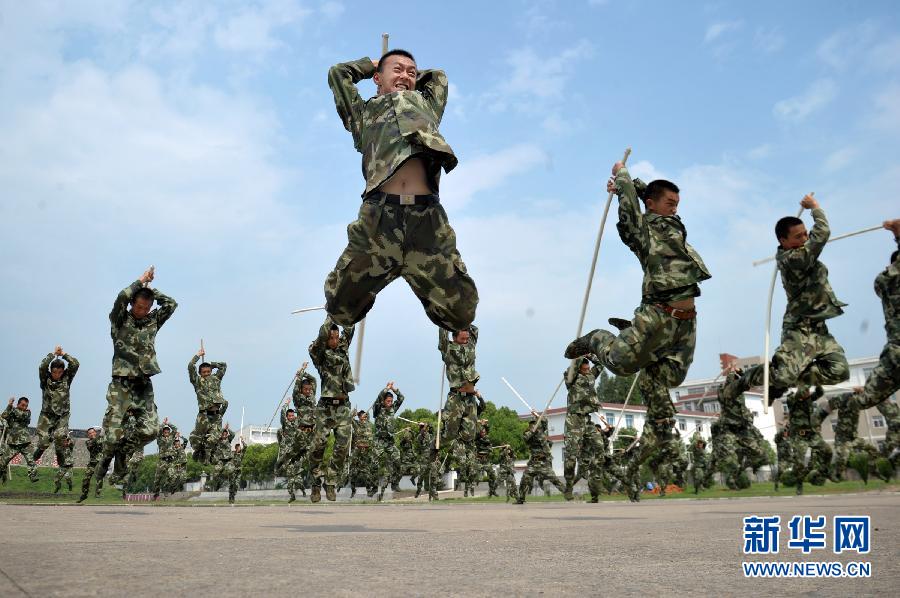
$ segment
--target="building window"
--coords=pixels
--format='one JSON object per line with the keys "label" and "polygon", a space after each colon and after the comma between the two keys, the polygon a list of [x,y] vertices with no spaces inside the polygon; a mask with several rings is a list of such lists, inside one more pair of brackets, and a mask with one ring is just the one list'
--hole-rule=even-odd
{"label": "building window", "polygon": [[615,414],[611,412],[605,412],[605,417],[607,421],[610,425],[615,425]]}
{"label": "building window", "polygon": [[782,402],[782,409],[784,414],[788,414],[789,412],[789,408],[786,402]]}
{"label": "building window", "polygon": [[687,427],[686,422],[684,419],[680,418],[678,420],[678,424],[679,430],[684,431],[686,431]]}
{"label": "building window", "polygon": [[681,398],[681,392],[679,391],[675,391],[675,399],[677,400]]}
{"label": "building window", "polygon": [[625,415],[625,426],[628,427],[634,427],[634,420],[633,415],[627,414],[629,415]]}
{"label": "building window", "polygon": [[884,418],[880,415],[872,416],[872,428],[884,428],[885,424]]}
{"label": "building window", "polygon": [[700,394],[704,393],[705,389],[704,387],[694,387],[688,389],[688,394]]}

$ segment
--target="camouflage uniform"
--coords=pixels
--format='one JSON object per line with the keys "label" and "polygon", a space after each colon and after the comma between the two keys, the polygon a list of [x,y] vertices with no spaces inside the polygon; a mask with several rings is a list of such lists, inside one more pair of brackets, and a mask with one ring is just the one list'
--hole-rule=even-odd
{"label": "camouflage uniform", "polygon": [[604,488],[611,489],[611,482],[608,472],[611,466],[611,460],[609,452],[609,440],[614,430],[612,426],[604,427],[593,424],[586,429],[582,443],[582,453],[586,470],[586,475],[588,482],[588,488],[591,495],[591,502],[598,502],[600,493]]}
{"label": "camouflage uniform", "polygon": [[[158,453],[158,459],[153,484],[153,488],[154,498],[158,497],[162,489],[167,489],[170,485],[170,475],[174,474],[173,466],[176,458],[174,443],[176,438],[175,432],[178,431],[171,424],[165,424],[161,429],[157,437]],[[166,429],[170,430],[168,434],[163,433]]]}
{"label": "camouflage uniform", "polygon": [[225,428],[222,432],[212,454],[211,464],[213,465],[213,470],[210,477],[209,484],[213,491],[218,491],[230,477],[233,466],[232,462],[233,454],[231,443],[235,436],[235,433],[229,429]]}
{"label": "camouflage uniform", "polygon": [[[644,272],[641,304],[635,311],[631,324],[616,336],[606,330],[596,330],[572,343],[566,351],[566,356],[572,358],[592,352],[596,361],[618,376],[628,376],[640,371],[639,386],[648,408],[647,419],[639,448],[628,468],[628,475],[633,478],[639,475],[639,466],[652,456],[650,465],[658,479],[660,465],[679,459],[681,449],[673,444],[674,409],[668,390],[682,383],[693,360],[696,338],[696,310],[675,310],[668,304],[700,296],[699,283],[711,277],[701,257],[686,241],[686,229],[678,216],[667,216],[641,212],[638,201],[638,190],[646,186],[640,179],[633,180],[624,166],[616,174],[615,183],[619,204],[617,229],[623,242],[638,258]],[[639,500],[639,494],[631,493],[632,500]]]}
{"label": "camouflage uniform", "polygon": [[498,481],[504,484],[506,489],[506,503],[511,499],[518,500],[518,492],[515,480],[514,463],[514,456],[511,448],[507,446],[500,450],[500,461],[498,471]]}
{"label": "camouflage uniform", "polygon": [[221,389],[221,383],[226,371],[227,366],[226,362],[211,362],[212,373],[206,377],[201,376],[197,369],[198,355],[194,355],[189,363],[188,368],[189,379],[195,391],[198,407],[198,413],[194,428],[190,435],[190,443],[194,450],[195,459],[200,463],[209,463],[209,453],[215,445],[221,433],[223,418],[229,404],[224,398]]}
{"label": "camouflage uniform", "polygon": [[[795,391],[788,394],[785,399],[789,410],[789,422],[791,449],[793,456],[792,476],[797,480],[797,494],[803,494],[803,483],[807,482],[822,486],[829,475],[832,457],[832,448],[821,438],[818,419],[815,414],[816,401],[824,392],[818,386],[813,394],[805,387],[801,386]],[[806,461],[809,450],[808,464]]]}
{"label": "camouflage uniform", "polygon": [[[106,398],[108,405],[102,425],[104,438],[103,456],[98,465],[95,474],[98,483],[105,475],[110,463],[118,450],[127,456],[140,450],[157,435],[159,425],[151,378],[160,371],[156,356],[155,341],[158,331],[174,312],[177,307],[176,301],[155,289],[154,296],[158,306],[142,319],[137,321],[128,308],[133,296],[143,285],[138,279],[120,292],[109,315],[114,351],[112,366],[112,379],[109,385]],[[126,444],[122,424],[127,411],[133,411],[136,421],[135,430]]]}
{"label": "camouflage uniform", "polygon": [[[314,410],[316,405],[316,398],[317,381],[313,376],[306,372],[306,368],[301,368],[296,378],[292,393],[292,399],[294,407],[300,412],[306,412],[310,410]],[[303,384],[308,384],[311,388],[311,395],[305,395],[302,390]]]}
{"label": "camouflage uniform", "polygon": [[785,427],[785,429],[781,431],[776,435],[775,439],[777,462],[777,467],[774,477],[774,484],[775,490],[778,490],[779,484],[792,485],[792,481],[788,476],[789,467],[793,462],[793,456],[789,427]]}
{"label": "camouflage uniform", "polygon": [[478,433],[475,440],[474,458],[472,462],[471,474],[469,478],[469,487],[471,496],[474,496],[475,488],[480,481],[483,475],[487,474],[489,487],[489,496],[498,496],[496,490],[497,482],[497,478],[492,461],[492,443],[489,433],[489,427],[486,421],[480,421]]}
{"label": "camouflage uniform", "polygon": [[[114,454],[115,461],[111,483],[122,485],[122,499],[126,499],[128,493],[137,478],[140,465],[143,459],[143,445],[139,446],[135,439],[139,432],[139,423],[135,408],[127,410],[121,424],[122,439]],[[98,487],[102,486],[102,478],[98,478]],[[102,461],[98,467],[102,466]]]}
{"label": "camouflage uniform", "polygon": [[163,489],[171,494],[182,490],[187,478],[187,466],[188,462],[186,452],[180,438],[176,438],[173,448],[173,458],[167,473],[167,484]]}
{"label": "camouflage uniform", "polygon": [[591,365],[586,359],[577,359],[572,362],[564,374],[565,383],[568,391],[564,442],[565,446],[564,475],[566,488],[565,492],[567,501],[572,499],[572,488],[577,481],[576,470],[578,463],[583,451],[582,442],[594,425],[591,419],[591,414],[601,408],[595,384],[601,370],[598,366],[593,366],[588,373],[584,374],[579,370],[582,363],[587,363]]}
{"label": "camouflage uniform", "polygon": [[60,430],[67,431],[70,413],[70,388],[73,380],[80,366],[78,360],[69,354],[63,354],[62,358],[68,363],[61,378],[55,382],[52,378],[49,369],[50,364],[56,357],[54,353],[49,353],[42,361],[39,367],[39,379],[42,392],[42,403],[37,425],[34,446],[33,460],[39,461],[44,451],[54,440],[55,433]]}
{"label": "camouflage uniform", "polygon": [[690,440],[691,449],[690,450],[692,465],[691,471],[693,484],[695,489],[695,494],[699,493],[701,488],[708,488],[712,486],[712,480],[714,472],[711,466],[709,455],[706,450],[707,444],[698,430],[695,431]]}
{"label": "camouflage uniform", "polygon": [[355,495],[357,486],[366,488],[368,497],[374,496],[378,490],[379,474],[378,462],[374,455],[374,434],[372,426],[368,421],[368,417],[364,422],[358,417],[352,420],[352,450],[350,458],[349,478],[348,482],[351,489],[351,498]]}
{"label": "camouflage uniform", "polygon": [[[447,331],[465,329],[474,319],[479,294],[456,248],[456,237],[438,197],[440,168],[448,172],[458,164],[452,150],[438,131],[447,98],[447,78],[441,70],[420,71],[415,90],[393,92],[362,101],[356,86],[359,81],[373,76],[376,70],[369,58],[336,65],[329,70],[328,79],[339,115],[345,127],[352,135],[355,147],[363,156],[363,170],[366,186],[358,219],[348,226],[348,245],[325,281],[326,309],[341,326],[350,326],[361,320],[373,305],[377,292],[402,275],[422,303],[429,318]],[[382,193],[377,190],[405,161],[413,157],[421,159],[426,168],[432,195],[420,196],[399,196]]]}
{"label": "camouflage uniform", "polygon": [[[323,480],[326,487],[335,487],[344,470],[348,453],[350,439],[352,418],[349,404],[349,393],[355,389],[349,358],[349,348],[354,332],[354,327],[343,328],[338,346],[334,349],[329,349],[327,343],[334,320],[329,314],[325,320],[316,339],[310,344],[309,353],[321,380],[321,395],[316,412],[316,431],[310,461],[313,480],[313,500],[318,496]],[[334,446],[330,463],[323,467],[323,460],[328,438],[333,431],[335,439]]]}
{"label": "camouflage uniform", "polygon": [[58,468],[54,488],[54,494],[60,491],[62,482],[65,481],[69,491],[73,490],[72,474],[71,470],[74,465],[74,447],[75,443],[74,438],[67,430],[58,430],[55,435],[54,440],[54,445]]}
{"label": "camouflage uniform", "polygon": [[419,425],[419,431],[416,437],[415,449],[416,447],[417,468],[416,497],[418,497],[424,487],[430,493],[432,485],[430,474],[435,442],[434,435],[430,424]]}
{"label": "camouflage uniform", "polygon": [[[889,454],[900,447],[900,409],[897,404],[887,399],[900,388],[900,257],[896,257],[885,270],[876,277],[874,285],[875,291],[882,302],[885,319],[885,327],[887,334],[887,342],[880,356],[879,364],[875,367],[866,382],[863,393],[858,399],[861,406],[866,409],[875,405],[885,418],[888,428],[886,439],[886,452]],[[895,239],[900,250],[900,237]]]}
{"label": "camouflage uniform", "polygon": [[[101,457],[103,447],[101,436],[98,434],[94,439],[89,438],[86,442],[86,448],[88,452],[89,458],[84,474],[82,485],[82,493],[79,502],[85,500],[88,496],[90,488],[90,483]],[[102,483],[98,482],[96,490],[96,496],[99,497],[102,486]]]}
{"label": "camouflage uniform", "polygon": [[233,451],[232,465],[229,477],[229,503],[235,503],[236,492],[239,490],[242,471],[242,466],[244,454],[246,448],[245,444],[241,443],[240,448]]}
{"label": "camouflage uniform", "polygon": [[531,454],[520,483],[517,500],[517,504],[524,504],[526,495],[531,492],[533,480],[537,479],[542,489],[544,480],[549,480],[560,492],[564,492],[564,486],[554,472],[552,466],[551,444],[548,437],[548,425],[546,419],[542,419],[540,425],[536,427],[534,422],[530,423],[523,436]]}
{"label": "camouflage uniform", "polygon": [[769,461],[764,445],[765,441],[754,424],[752,414],[746,406],[743,393],[749,390],[747,377],[739,370],[728,374],[723,385],[716,391],[721,410],[716,426],[713,444],[714,467],[723,474],[725,485],[732,490],[750,487],[750,480],[745,471],[750,466],[755,472]]}
{"label": "camouflage uniform", "polygon": [[414,445],[414,439],[412,429],[408,427],[400,430],[398,434],[398,448],[400,456],[399,467],[399,475],[398,480],[405,476],[410,476],[410,484],[415,484],[418,471],[418,466],[417,451]]}
{"label": "camouflage uniform", "polygon": [[453,441],[458,439],[463,444],[471,444],[475,440],[478,409],[478,399],[475,393],[462,392],[458,389],[470,383],[475,385],[481,377],[475,368],[478,328],[473,325],[466,329],[469,333],[467,344],[459,344],[453,341],[445,330],[439,330],[439,338],[438,349],[442,356],[450,389],[443,413],[444,420],[441,444],[447,446]]}
{"label": "camouflage uniform", "polygon": [[307,408],[292,421],[285,417],[282,422],[282,429],[279,436],[279,453],[276,463],[276,471],[280,471],[287,479],[287,487],[290,497],[290,502],[296,500],[296,489],[300,489],[305,496],[306,479],[309,472],[308,464],[310,451],[315,433],[315,417],[312,409]]}
{"label": "camouflage uniform", "polygon": [[[831,233],[824,211],[818,208],[812,210],[814,225],[805,244],[795,249],[778,248],[776,255],[777,265],[787,297],[787,306],[783,322],[781,341],[771,360],[769,385],[779,394],[799,384],[810,386],[840,383],[849,379],[849,366],[843,350],[828,330],[826,320],[842,315],[845,304],[837,299],[828,280],[828,268],[818,259]],[[748,386],[762,385],[765,366],[757,365],[747,370]]]}
{"label": "camouflage uniform", "polygon": [[[377,396],[373,409],[373,414],[375,419],[374,452],[374,457],[379,467],[381,494],[389,483],[394,491],[399,491],[399,483],[401,475],[400,466],[401,454],[396,445],[394,437],[396,425],[396,415],[405,398],[397,388],[393,393],[387,389],[383,389]],[[384,406],[384,400],[389,395],[394,396],[394,400],[390,408]]]}
{"label": "camouflage uniform", "polygon": [[30,438],[28,430],[31,419],[31,413],[30,409],[21,410],[9,404],[0,417],[6,421],[6,428],[3,434],[4,441],[0,448],[0,480],[5,482],[9,463],[19,452],[27,464],[29,477],[32,482],[36,482],[37,478],[34,460],[30,451]]}

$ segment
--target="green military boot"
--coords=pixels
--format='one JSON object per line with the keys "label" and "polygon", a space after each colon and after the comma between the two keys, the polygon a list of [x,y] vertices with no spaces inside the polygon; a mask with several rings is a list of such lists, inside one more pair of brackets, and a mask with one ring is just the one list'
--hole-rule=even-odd
{"label": "green military boot", "polygon": [[61,488],[61,481],[57,479],[55,482],[54,486],[54,490],[53,492],[54,494],[58,494]]}
{"label": "green military boot", "polygon": [[[595,329],[580,337],[571,342],[567,347],[563,355],[570,360],[587,354],[591,352],[591,339],[595,333],[601,332],[601,329]],[[607,335],[612,336],[609,332],[604,331]]]}
{"label": "green military boot", "polygon": [[631,327],[632,325],[631,321],[625,319],[612,317],[608,319],[608,323],[616,328],[621,331]]}
{"label": "green military boot", "polygon": [[88,497],[88,492],[83,490],[80,496],[76,502],[81,503],[85,501]]}
{"label": "green military boot", "polygon": [[317,503],[321,501],[321,486],[317,485],[313,485],[311,489],[310,498],[311,503]]}
{"label": "green military boot", "polygon": [[73,489],[73,483],[71,478],[66,478],[66,483],[69,491],[71,492]]}
{"label": "green military boot", "polygon": [[326,485],[325,487],[326,495],[326,499],[329,501],[336,501],[336,490],[334,485]]}

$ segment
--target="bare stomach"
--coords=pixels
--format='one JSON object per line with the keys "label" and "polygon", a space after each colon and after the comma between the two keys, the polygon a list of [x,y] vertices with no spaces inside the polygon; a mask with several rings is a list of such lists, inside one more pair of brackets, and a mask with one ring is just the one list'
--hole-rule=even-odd
{"label": "bare stomach", "polygon": [[669,302],[668,305],[676,309],[683,310],[689,310],[694,308],[695,302],[693,297],[687,299],[676,301]]}
{"label": "bare stomach", "polygon": [[458,391],[463,392],[470,393],[474,393],[475,391],[475,387],[474,383],[470,382],[467,382],[467,383],[457,388]]}
{"label": "bare stomach", "polygon": [[432,193],[427,181],[427,175],[424,163],[421,159],[413,157],[404,162],[393,174],[393,175],[377,188],[381,192],[400,195],[405,194],[425,195]]}

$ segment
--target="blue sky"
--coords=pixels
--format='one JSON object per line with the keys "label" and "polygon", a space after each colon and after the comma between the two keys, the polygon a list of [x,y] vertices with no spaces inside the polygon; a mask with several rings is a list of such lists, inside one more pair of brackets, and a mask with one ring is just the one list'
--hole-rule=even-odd
{"label": "blue sky", "polygon": [[[116,293],[155,263],[158,286],[181,304],[157,341],[163,373],[154,379],[159,411],[189,430],[197,409],[185,368],[203,337],[210,357],[230,363],[224,385],[231,422],[266,423],[320,323],[320,313],[290,317],[289,310],[323,303],[322,283],[345,243],[345,227],[355,216],[363,185],[359,156],[337,117],[326,81],[328,66],[379,52],[381,32],[391,33],[391,45],[412,50],[421,68],[444,68],[453,87],[441,130],[460,158],[460,166],[442,180],[442,198],[458,235],[459,248],[480,290],[478,367],[485,398],[518,409],[520,405],[499,380],[504,375],[536,406],[545,402],[566,365],[561,352],[574,334],[610,166],[631,145],[633,172],[643,177],[666,176],[682,186],[681,216],[714,277],[701,287],[698,345],[690,377],[714,376],[722,350],[743,356],[760,354],[769,269],[749,265],[774,251],[772,228],[777,217],[794,212],[804,193],[815,191],[838,234],[900,216],[894,195],[900,184],[900,32],[893,3],[709,3],[552,1],[365,4],[287,0],[268,2],[0,2],[0,255],[0,357],[0,379],[7,395],[39,396],[36,366],[58,342],[83,361],[74,389],[72,426],[98,425],[103,415],[112,352],[107,315]],[[436,408],[441,380],[435,330],[402,280],[381,293],[368,321],[361,384],[352,401],[368,407],[385,381],[395,380],[412,407]],[[824,255],[837,296],[851,305],[830,327],[851,358],[878,354],[884,343],[883,316],[871,286],[894,246],[883,231],[829,246]],[[599,326],[610,316],[629,316],[640,299],[641,269],[610,226],[601,253],[586,325]],[[777,292],[775,337],[785,299]],[[375,92],[371,82],[362,83],[364,97]]]}

